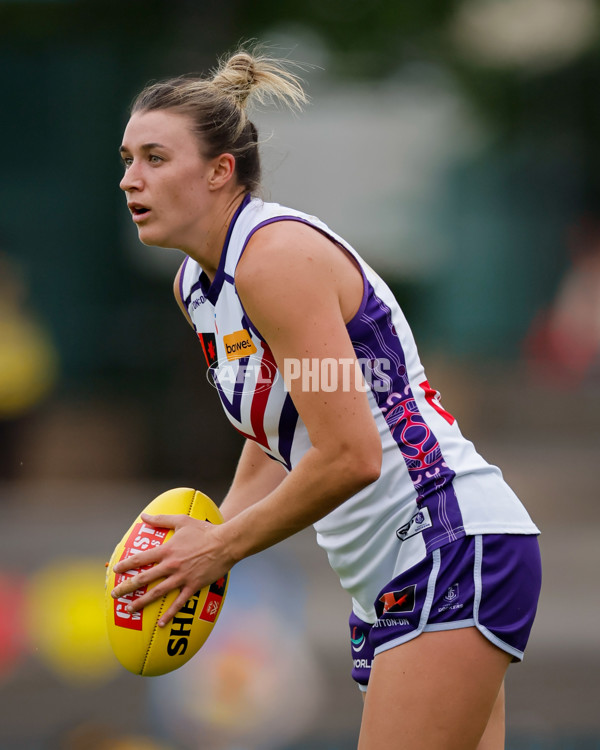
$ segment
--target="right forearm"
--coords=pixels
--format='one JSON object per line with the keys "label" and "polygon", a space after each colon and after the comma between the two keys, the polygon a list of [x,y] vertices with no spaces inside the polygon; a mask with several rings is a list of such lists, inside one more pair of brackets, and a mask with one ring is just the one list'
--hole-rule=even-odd
{"label": "right forearm", "polygon": [[220,510],[224,518],[228,520],[260,500],[274,490],[288,473],[282,465],[268,457],[260,447],[252,441],[247,440],[241,454],[231,487],[220,505]]}

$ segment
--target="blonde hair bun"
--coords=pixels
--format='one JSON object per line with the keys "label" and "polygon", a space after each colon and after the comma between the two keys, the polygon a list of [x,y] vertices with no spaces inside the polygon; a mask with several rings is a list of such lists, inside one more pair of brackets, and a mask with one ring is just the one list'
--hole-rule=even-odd
{"label": "blonde hair bun", "polygon": [[300,77],[290,71],[291,64],[287,61],[270,57],[256,50],[241,49],[229,57],[221,60],[212,77],[212,84],[223,94],[234,100],[239,107],[245,107],[249,101],[264,104],[272,102],[299,109],[308,101]]}

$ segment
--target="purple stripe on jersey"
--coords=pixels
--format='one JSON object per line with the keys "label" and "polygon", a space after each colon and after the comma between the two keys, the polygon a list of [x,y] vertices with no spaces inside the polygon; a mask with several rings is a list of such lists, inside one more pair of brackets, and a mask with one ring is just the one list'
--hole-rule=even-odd
{"label": "purple stripe on jersey", "polygon": [[180,299],[187,305],[184,295],[184,291],[183,287],[185,270],[190,256],[186,256],[184,260],[180,269],[179,282],[179,291]]}
{"label": "purple stripe on jersey", "polygon": [[[236,381],[233,390],[233,398],[230,400],[220,384],[218,378],[214,377],[214,382],[223,406],[238,422],[241,422],[241,415],[242,395],[244,391],[245,383],[244,378],[236,377]],[[249,361],[249,357],[242,357],[236,363],[239,368],[246,368]]]}
{"label": "purple stripe on jersey", "polygon": [[432,526],[422,532],[428,552],[465,534],[462,518],[452,483],[455,473],[445,462],[438,440],[419,411],[408,376],[403,348],[392,321],[390,308],[376,295],[372,286],[368,283],[368,298],[363,312],[347,325],[357,357],[370,367],[368,380],[378,386],[372,388],[372,393],[401,452],[417,495],[417,504],[426,506],[430,513]]}
{"label": "purple stripe on jersey", "polygon": [[286,467],[291,471],[291,452],[293,439],[299,416],[291,397],[289,393],[287,393],[281,412],[278,431],[279,437],[278,450],[285,463]]}
{"label": "purple stripe on jersey", "polygon": [[225,280],[225,264],[229,242],[236,222],[243,209],[251,202],[251,194],[247,194],[240,205],[237,209],[229,225],[227,233],[221,254],[218,268],[211,285],[206,294],[208,300],[214,305],[217,300],[223,284]]}
{"label": "purple stripe on jersey", "polygon": [[255,334],[261,341],[266,343],[264,338],[252,323],[245,311],[245,310],[237,292],[237,289],[235,289],[236,294],[240,303],[243,312],[242,321],[242,327],[249,331],[253,331]]}
{"label": "purple stripe on jersey", "polygon": [[206,296],[211,287],[211,283],[209,278],[205,272],[202,269],[197,280],[192,286],[189,294],[185,301],[186,305],[190,306],[189,305],[191,298],[193,294],[197,289],[201,289],[204,295]]}

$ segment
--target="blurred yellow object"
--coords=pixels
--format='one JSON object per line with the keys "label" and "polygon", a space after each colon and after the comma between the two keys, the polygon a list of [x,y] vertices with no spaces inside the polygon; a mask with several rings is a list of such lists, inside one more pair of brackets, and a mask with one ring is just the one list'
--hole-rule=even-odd
{"label": "blurred yellow object", "polygon": [[114,675],[119,666],[109,644],[104,623],[104,581],[105,573],[103,559],[81,557],[54,560],[32,576],[27,592],[27,619],[30,641],[36,653],[65,682],[79,684],[96,684],[105,681]]}
{"label": "blurred yellow object", "polygon": [[19,310],[7,309],[0,309],[0,417],[4,419],[18,417],[42,400],[48,393],[56,381],[58,366],[57,355],[45,331],[34,321],[25,317]]}

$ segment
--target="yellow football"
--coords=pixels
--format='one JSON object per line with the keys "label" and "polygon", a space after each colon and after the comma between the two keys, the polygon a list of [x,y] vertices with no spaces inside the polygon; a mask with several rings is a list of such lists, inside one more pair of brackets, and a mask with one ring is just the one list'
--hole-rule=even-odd
{"label": "yellow football", "polygon": [[[213,629],[222,608],[227,589],[229,574],[193,595],[165,627],[159,628],[157,624],[161,614],[172,604],[179,590],[172,591],[135,613],[127,613],[126,607],[155,585],[158,581],[118,599],[112,599],[111,591],[120,582],[137,574],[139,568],[115,575],[113,565],[137,552],[163,544],[172,536],[174,530],[153,527],[143,522],[140,514],[117,545],[108,563],[105,586],[105,613],[109,640],[116,657],[124,667],[133,673],[145,676],[155,676],[170,672],[186,663],[203,645]],[[142,512],[150,514],[182,514],[217,524],[223,521],[218,507],[204,493],[188,488],[176,488],[163,493],[148,504]]]}

